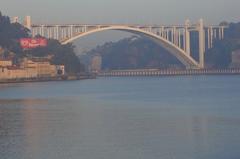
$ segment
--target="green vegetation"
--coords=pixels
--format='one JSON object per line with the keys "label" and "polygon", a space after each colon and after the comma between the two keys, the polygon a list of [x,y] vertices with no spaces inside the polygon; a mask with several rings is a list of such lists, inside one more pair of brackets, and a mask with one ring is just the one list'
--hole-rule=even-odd
{"label": "green vegetation", "polygon": [[27,50],[23,50],[20,46],[19,39],[29,37],[30,32],[29,30],[18,23],[11,23],[9,17],[5,16],[3,16],[0,11],[0,46],[3,50],[2,54],[0,53],[1,58],[2,57],[10,57],[15,58],[15,62],[16,61],[21,57],[33,57],[31,56],[40,57],[51,56],[51,62],[54,64],[64,64],[66,69],[67,74],[75,74],[80,73],[84,71],[84,68],[79,59],[75,54],[74,50],[74,46],[72,44],[62,45],[56,40],[50,39],[48,39],[48,43],[47,47],[40,47],[35,49]]}
{"label": "green vegetation", "polygon": [[29,30],[25,28],[21,25],[17,23],[11,24],[9,17],[5,16],[2,15],[0,11],[0,48],[1,46],[4,50],[4,55],[2,56],[9,56],[9,53],[14,52],[17,56],[23,54],[23,51],[20,46],[19,41],[20,38],[28,37],[29,35]]}
{"label": "green vegetation", "polygon": [[81,63],[78,57],[75,55],[74,48],[73,44],[70,43],[65,45],[61,45],[61,44],[59,41],[51,39],[48,40],[48,45],[45,47],[40,47],[33,49],[24,51],[23,55],[28,57],[30,56],[39,57],[43,57],[50,56],[51,58],[51,63],[53,64],[60,65],[64,64],[66,68],[66,72],[69,74],[75,74],[79,73],[84,72],[84,67]]}
{"label": "green vegetation", "polygon": [[139,37],[132,36],[134,37],[126,38],[124,39],[114,43],[113,42],[107,43],[102,46],[98,46],[98,47],[86,53],[88,57],[84,57],[85,59],[89,59],[89,56],[93,56],[96,54],[100,54],[102,57],[102,68],[105,69],[133,69],[152,68],[156,68],[183,67],[181,63],[173,56],[161,47],[150,40]]}
{"label": "green vegetation", "polygon": [[45,47],[39,47],[31,50],[27,50],[24,52],[26,56],[43,57],[49,56],[53,58],[51,58],[51,63],[57,65],[64,64],[66,68],[66,72],[69,74],[74,74],[84,72],[84,67],[81,63],[78,57],[75,55],[74,48],[73,44],[70,43],[65,45],[61,45],[61,44],[59,41],[51,39],[48,40],[48,45]]}

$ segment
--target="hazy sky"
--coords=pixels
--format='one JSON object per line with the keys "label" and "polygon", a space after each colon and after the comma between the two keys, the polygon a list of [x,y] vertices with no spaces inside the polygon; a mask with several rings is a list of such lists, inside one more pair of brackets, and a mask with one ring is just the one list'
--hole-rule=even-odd
{"label": "hazy sky", "polygon": [[194,22],[203,17],[206,23],[218,24],[219,22],[224,20],[231,21],[240,21],[240,0],[0,0],[0,10],[5,14],[11,16],[18,16],[22,18],[26,15],[31,15],[34,22],[39,23],[128,23],[151,24],[172,24],[183,23],[184,20],[188,18]]}

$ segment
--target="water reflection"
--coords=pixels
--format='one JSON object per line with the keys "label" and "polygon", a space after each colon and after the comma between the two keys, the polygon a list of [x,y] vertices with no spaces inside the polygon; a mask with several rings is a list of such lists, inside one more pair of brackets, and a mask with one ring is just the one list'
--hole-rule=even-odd
{"label": "water reflection", "polygon": [[[179,81],[173,81],[166,79],[173,88],[171,94],[175,98],[164,98],[170,95],[167,91],[163,89],[166,83],[165,79],[151,79],[151,86],[145,86],[144,90],[150,87],[152,90],[147,93],[140,91],[139,85],[143,86],[147,80],[139,80],[136,85],[135,80],[113,79],[112,83],[108,80],[95,81],[102,84],[96,86],[93,81],[86,81],[83,86],[81,82],[72,85],[69,83],[63,85],[65,92],[58,92],[59,88],[52,87],[46,83],[45,86],[41,84],[33,85],[29,88],[15,87],[5,88],[5,91],[14,94],[14,92],[26,92],[9,98],[1,96],[0,103],[0,156],[7,159],[17,158],[22,159],[36,159],[49,158],[53,159],[102,158],[111,158],[118,159],[122,158],[141,159],[154,159],[159,158],[170,159],[174,158],[183,159],[239,159],[240,135],[239,99],[232,94],[231,103],[225,98],[219,98],[219,102],[212,102],[210,98],[199,99],[199,94],[188,94],[188,96],[182,96],[189,91],[194,92],[192,85],[184,87],[178,87]],[[222,91],[216,94],[216,90],[205,90],[214,99],[224,95]],[[203,80],[204,85],[200,83],[196,89],[201,91],[202,87],[207,88],[206,83],[206,79]],[[126,83],[132,87],[121,88],[120,83]],[[215,89],[224,89],[219,85],[215,84]],[[226,96],[230,96],[228,90],[230,86],[226,87]],[[210,89],[213,89],[212,82],[210,78]],[[27,94],[32,94],[31,98],[27,98]],[[195,79],[187,79],[193,83]],[[84,85],[88,84],[89,89]],[[111,84],[111,89],[107,87]],[[156,83],[160,88],[156,88]],[[122,98],[117,98],[118,94]],[[236,89],[236,85],[232,86]],[[224,103],[228,103],[227,107]],[[49,91],[45,90],[48,87]],[[129,90],[124,92],[124,89]]]}

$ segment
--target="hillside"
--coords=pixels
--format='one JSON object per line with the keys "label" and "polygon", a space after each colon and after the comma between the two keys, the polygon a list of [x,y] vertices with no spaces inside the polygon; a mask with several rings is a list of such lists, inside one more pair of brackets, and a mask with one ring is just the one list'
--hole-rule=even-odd
{"label": "hillside", "polygon": [[30,31],[19,23],[11,23],[10,18],[6,16],[3,16],[0,11],[0,57],[2,58],[6,58],[10,57],[16,60],[13,60],[17,63],[18,59],[22,57],[33,57],[31,56],[39,57],[50,56],[52,57],[51,62],[51,63],[56,64],[64,64],[66,69],[66,72],[70,74],[75,74],[80,73],[84,71],[84,67],[81,63],[79,59],[76,55],[74,51],[74,47],[72,44],[62,45],[56,40],[50,39],[48,39],[48,43],[47,47],[40,47],[35,49],[27,50],[23,50],[20,46],[19,39],[21,38],[25,38],[30,37]]}
{"label": "hillside", "polygon": [[96,48],[86,53],[88,57],[94,56],[96,54],[100,54],[102,57],[102,68],[105,69],[133,69],[152,68],[156,68],[183,67],[181,63],[173,56],[170,54],[165,50],[150,40],[139,37],[137,37],[133,36],[133,37],[123,39],[117,42],[110,42]]}
{"label": "hillside", "polygon": [[240,23],[230,23],[228,29],[226,29],[225,34],[225,38],[222,40],[218,40],[214,41],[214,47],[206,52],[205,60],[208,67],[213,68],[226,68],[230,67],[232,60],[232,52],[240,49]]}

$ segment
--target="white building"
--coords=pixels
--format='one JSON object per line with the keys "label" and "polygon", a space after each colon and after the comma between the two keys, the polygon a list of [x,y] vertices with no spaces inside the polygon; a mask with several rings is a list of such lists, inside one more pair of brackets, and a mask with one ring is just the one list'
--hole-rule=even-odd
{"label": "white building", "polygon": [[17,17],[13,17],[11,23],[19,23],[19,17],[15,16]]}
{"label": "white building", "polygon": [[12,66],[13,65],[12,60],[13,59],[1,59],[0,57],[0,67],[5,67]]}
{"label": "white building", "polygon": [[34,58],[30,59],[26,58],[23,58],[20,64],[20,66],[15,66],[13,65],[11,60],[1,59],[0,60],[0,80],[13,79],[18,79],[37,78],[47,78],[61,76],[65,74],[65,69],[64,65],[52,65],[48,59],[44,58]]}
{"label": "white building", "polygon": [[31,29],[31,17],[30,16],[26,16],[24,20],[24,26],[29,29]]}
{"label": "white building", "polygon": [[102,59],[101,55],[96,55],[92,58],[91,63],[91,71],[97,73],[101,71],[102,65]]}

